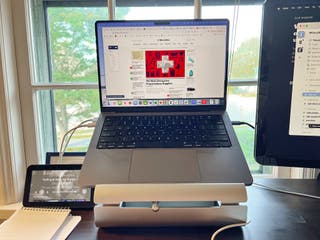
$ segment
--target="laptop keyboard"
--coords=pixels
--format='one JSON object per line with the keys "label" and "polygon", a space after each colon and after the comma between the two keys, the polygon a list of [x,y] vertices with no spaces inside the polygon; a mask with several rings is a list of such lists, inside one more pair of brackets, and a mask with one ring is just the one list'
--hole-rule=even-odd
{"label": "laptop keyboard", "polygon": [[230,147],[231,143],[224,124],[220,115],[153,115],[147,116],[106,116],[103,127],[97,146],[98,149],[129,148],[164,148],[215,147]]}

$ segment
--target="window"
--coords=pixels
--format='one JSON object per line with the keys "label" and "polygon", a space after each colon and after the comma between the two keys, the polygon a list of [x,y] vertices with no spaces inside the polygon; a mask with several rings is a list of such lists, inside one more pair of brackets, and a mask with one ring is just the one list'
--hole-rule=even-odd
{"label": "window", "polygon": [[[32,35],[36,69],[35,78],[32,88],[35,93],[35,100],[37,111],[37,126],[40,143],[41,159],[44,160],[44,154],[48,151],[57,151],[63,134],[69,129],[85,119],[98,116],[99,108],[97,85],[96,55],[94,29],[94,21],[108,18],[107,0],[88,1],[32,0]],[[260,1],[243,1],[246,5],[235,6],[239,1],[208,1],[203,1],[202,12],[202,18],[228,18],[230,22],[230,55],[228,99],[228,110],[231,120],[247,121],[253,124],[255,117],[255,104],[260,42],[260,33],[262,10],[262,4],[252,4]],[[190,19],[194,17],[194,10],[193,1],[135,1],[117,0],[115,8],[115,18],[122,20],[145,19]],[[252,171],[261,172],[261,167],[255,163],[253,156],[253,138],[254,132],[245,125],[235,128]],[[69,145],[68,151],[86,151],[93,129],[81,129],[76,132]]]}
{"label": "window", "polygon": [[[131,20],[152,19],[150,20],[157,19],[192,19],[193,17],[193,10],[194,10],[192,6],[172,6],[168,7],[164,6],[159,6],[161,7],[117,7],[116,10],[116,15],[117,19],[122,20]],[[119,14],[121,13],[127,13],[125,14]]]}
{"label": "window", "polygon": [[[97,87],[97,74],[94,24],[96,20],[107,19],[107,12],[106,3],[98,4],[99,6],[84,5],[80,2],[76,5],[67,2],[55,1],[44,2],[42,12],[45,19],[45,24],[34,33],[35,43],[41,36],[46,38],[46,45],[36,49],[38,56],[43,54],[39,52],[46,48],[46,53],[47,65],[40,64],[46,71],[39,72],[34,85],[36,92],[37,113],[39,126],[38,125],[42,153],[41,154],[43,160],[46,151],[57,151],[58,148],[64,134],[67,130],[75,126],[85,119],[97,117],[99,112],[99,101]],[[79,129],[70,142],[68,151],[86,151],[93,129]],[[35,28],[40,24],[34,21]]]}
{"label": "window", "polygon": [[[51,102],[51,108],[40,108],[39,114],[46,114],[44,118],[40,119],[43,125],[40,129],[46,129],[47,118],[51,118],[54,126],[52,134],[53,150],[56,150],[65,132],[79,123],[83,120],[97,116],[99,110],[98,101],[98,92],[91,89],[77,89],[76,85],[82,83],[90,83],[97,84],[96,60],[94,32],[94,24],[97,19],[107,18],[106,7],[57,7],[49,5],[45,9],[47,26],[46,27],[49,57],[48,60],[49,66],[49,77],[47,81],[54,84],[75,84],[75,87],[68,90],[58,90],[42,91],[38,93],[38,102]],[[89,141],[82,141],[82,138],[86,138],[92,134],[92,129],[79,129],[69,146],[78,145],[72,149],[75,151],[85,151]]]}
{"label": "window", "polygon": [[[203,7],[202,18],[228,18],[230,22],[230,53],[228,99],[227,110],[232,121],[244,121],[254,125],[255,121],[256,103],[257,88],[256,85],[258,77],[259,55],[262,12],[262,5],[221,6],[210,6],[208,5]],[[247,126],[236,126],[235,130],[240,142],[243,151],[250,168],[253,173],[261,173],[263,169],[260,165],[255,162],[254,157],[254,131]]]}

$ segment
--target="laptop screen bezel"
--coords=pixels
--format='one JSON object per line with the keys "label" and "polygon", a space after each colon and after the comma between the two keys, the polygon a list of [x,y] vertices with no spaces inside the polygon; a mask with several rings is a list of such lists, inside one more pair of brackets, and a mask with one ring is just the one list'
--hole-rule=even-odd
{"label": "laptop screen bezel", "polygon": [[[186,20],[134,20],[130,21],[124,20],[116,20],[112,21],[106,20],[96,21],[95,26],[96,42],[97,64],[98,71],[99,89],[99,96],[101,112],[182,112],[221,111],[225,111],[227,102],[226,101],[227,88],[228,78],[228,69],[229,47],[229,19],[188,19]],[[191,22],[195,24],[202,24],[199,22],[212,22],[212,25],[219,25],[226,26],[226,43],[225,74],[224,85],[223,102],[218,105],[207,105],[185,106],[150,106],[146,107],[142,106],[127,107],[123,107],[103,106],[102,97],[102,85],[100,71],[99,44],[98,37],[98,31],[99,25],[111,24],[113,25],[131,25],[135,26],[144,24],[152,26],[157,25],[164,25],[188,23],[190,24]]]}

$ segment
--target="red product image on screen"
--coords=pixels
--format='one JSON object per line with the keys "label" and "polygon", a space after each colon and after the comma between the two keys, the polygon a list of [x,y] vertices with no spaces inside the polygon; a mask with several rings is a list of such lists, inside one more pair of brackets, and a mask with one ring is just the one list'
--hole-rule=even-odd
{"label": "red product image on screen", "polygon": [[157,51],[152,50],[152,51],[145,51],[146,67],[146,78],[164,78],[173,77],[177,78],[181,77],[185,77],[185,50],[155,50]]}

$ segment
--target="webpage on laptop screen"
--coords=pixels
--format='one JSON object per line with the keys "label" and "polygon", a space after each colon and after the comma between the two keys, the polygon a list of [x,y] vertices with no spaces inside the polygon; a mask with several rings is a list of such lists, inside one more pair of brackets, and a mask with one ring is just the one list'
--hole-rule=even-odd
{"label": "webpage on laptop screen", "polygon": [[216,105],[223,104],[225,85],[227,45],[227,27],[223,25],[179,25],[175,26],[106,26],[100,28],[99,59],[102,102],[104,106],[124,107],[137,106],[163,106],[174,105],[178,106],[205,105]]}

